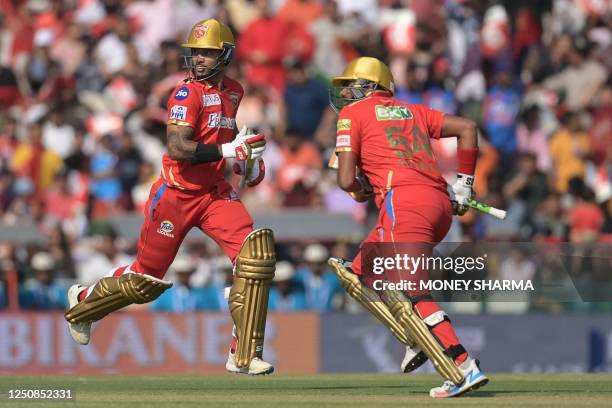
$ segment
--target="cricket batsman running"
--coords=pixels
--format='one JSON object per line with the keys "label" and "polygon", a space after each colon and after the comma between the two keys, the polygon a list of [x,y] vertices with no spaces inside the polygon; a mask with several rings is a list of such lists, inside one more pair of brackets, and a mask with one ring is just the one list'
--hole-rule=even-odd
{"label": "cricket batsman running", "polygon": [[117,267],[91,287],[73,285],[68,292],[70,308],[65,315],[73,339],[80,344],[88,344],[92,322],[130,304],[151,302],[173,285],[163,279],[185,236],[192,227],[196,227],[216,241],[234,264],[234,283],[227,291],[230,311],[234,322],[234,336],[226,365],[227,371],[255,375],[272,373],[274,367],[262,359],[269,289],[275,270],[274,234],[268,229],[253,230],[253,221],[228,182],[223,177],[226,159],[236,159],[233,170],[242,175],[244,184],[255,187],[263,178],[265,171],[262,155],[265,149],[264,135],[247,134],[246,128],[237,133],[235,118],[243,93],[242,85],[223,74],[235,52],[234,36],[227,26],[213,19],[195,23],[184,46],[191,51],[186,60],[189,75],[171,94],[168,104],[167,136],[168,152],[163,157],[163,166],[159,180],[152,187],[145,209],[145,220],[141,229],[136,260],[132,264]]}
{"label": "cricket batsman running", "polygon": [[[376,58],[362,57],[351,61],[342,75],[333,79],[330,100],[332,107],[338,112],[336,150],[338,170],[337,178],[339,186],[360,202],[372,197],[380,211],[376,226],[363,243],[392,242],[401,243],[439,243],[450,229],[453,212],[461,215],[467,210],[466,203],[471,198],[477,154],[477,127],[471,120],[444,114],[421,105],[407,104],[393,98],[394,88],[392,74],[387,66]],[[430,389],[430,396],[437,398],[457,396],[486,384],[489,380],[480,370],[478,361],[471,358],[459,341],[447,314],[432,299],[430,293],[406,293],[395,291],[374,292],[372,271],[361,270],[361,250],[352,263],[334,257],[329,260],[345,290],[388,327],[395,336],[408,347],[401,367],[404,372],[413,371],[429,359],[445,380],[442,386]],[[447,184],[440,172],[430,144],[430,138],[458,137],[458,180],[451,186],[456,204],[454,210],[447,188]]]}

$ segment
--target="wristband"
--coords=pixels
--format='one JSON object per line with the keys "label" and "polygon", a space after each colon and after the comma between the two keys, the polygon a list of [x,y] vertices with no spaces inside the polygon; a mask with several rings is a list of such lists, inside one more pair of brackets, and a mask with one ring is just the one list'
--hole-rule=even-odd
{"label": "wristband", "polygon": [[219,161],[224,157],[220,154],[219,149],[217,144],[208,144],[198,143],[193,157],[190,161],[191,164],[198,164]]}
{"label": "wristband", "polygon": [[474,175],[478,153],[478,147],[469,148],[468,149],[462,148],[457,148],[458,167],[457,172],[468,175]]}

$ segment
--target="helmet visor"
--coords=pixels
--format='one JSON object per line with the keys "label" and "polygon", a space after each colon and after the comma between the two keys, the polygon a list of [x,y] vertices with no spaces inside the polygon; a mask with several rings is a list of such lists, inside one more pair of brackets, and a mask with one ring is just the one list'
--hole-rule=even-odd
{"label": "helmet visor", "polygon": [[357,101],[366,97],[369,93],[377,88],[377,84],[371,81],[360,79],[355,80],[345,81],[338,86],[332,86],[329,91],[330,105],[335,112],[337,113],[345,106],[353,102]]}

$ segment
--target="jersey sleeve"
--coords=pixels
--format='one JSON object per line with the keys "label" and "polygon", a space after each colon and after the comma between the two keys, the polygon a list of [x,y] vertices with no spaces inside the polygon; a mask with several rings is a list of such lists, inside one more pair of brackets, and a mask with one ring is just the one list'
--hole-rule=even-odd
{"label": "jersey sleeve", "polygon": [[200,111],[202,107],[201,99],[194,88],[190,87],[189,84],[182,84],[173,90],[168,102],[167,112],[168,116],[167,124],[173,124],[185,126],[196,127],[197,118],[201,116]]}
{"label": "jersey sleeve", "polygon": [[423,105],[417,105],[417,111],[423,118],[427,128],[428,134],[430,138],[437,139],[441,138],[443,120],[445,115],[445,112],[438,111]]}
{"label": "jersey sleeve", "polygon": [[337,122],[337,132],[335,153],[352,151],[358,155],[360,151],[360,126],[354,115],[351,114],[351,111],[347,111],[347,109],[343,109],[340,113]]}

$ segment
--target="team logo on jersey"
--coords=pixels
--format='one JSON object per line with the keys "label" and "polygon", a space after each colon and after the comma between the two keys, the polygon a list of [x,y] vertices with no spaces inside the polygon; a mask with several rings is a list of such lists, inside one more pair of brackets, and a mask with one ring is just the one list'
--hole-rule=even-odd
{"label": "team logo on jersey", "polygon": [[221,113],[217,112],[218,113],[210,113],[208,120],[208,127],[215,128],[235,129],[236,125],[235,119],[222,116],[221,117]]}
{"label": "team logo on jersey", "polygon": [[217,94],[208,94],[210,95],[205,95],[203,96],[203,100],[204,106],[212,106],[221,105],[221,99],[219,95]]}
{"label": "team logo on jersey", "polygon": [[172,222],[168,220],[164,220],[163,222],[162,220],[160,227],[157,231],[160,234],[170,238],[174,238],[174,236],[173,232],[175,228]]}
{"label": "team logo on jersey", "polygon": [[235,108],[238,107],[239,102],[240,100],[240,94],[239,94],[235,92],[229,92],[228,95],[232,103]]}
{"label": "team logo on jersey", "polygon": [[408,108],[404,106],[390,106],[376,105],[375,108],[376,117],[378,121],[391,120],[402,120],[414,118],[412,114]]}
{"label": "team logo on jersey", "polygon": [[351,120],[349,119],[341,119],[337,121],[337,131],[339,132],[345,130],[349,130],[350,132],[351,126]]}
{"label": "team logo on jersey", "polygon": [[171,107],[170,119],[182,120],[186,120],[187,108],[186,106],[179,105],[175,105]]}
{"label": "team logo on jersey", "polygon": [[338,135],[336,141],[336,146],[337,148],[346,147],[351,147],[351,140],[350,135]]}
{"label": "team logo on jersey", "polygon": [[197,38],[201,38],[205,36],[207,34],[208,30],[208,26],[206,25],[198,25],[194,27],[194,37]]}
{"label": "team logo on jersey", "polygon": [[180,89],[179,88],[174,96],[174,98],[177,100],[182,100],[186,99],[189,95],[189,91],[188,87],[184,86],[183,85]]}

